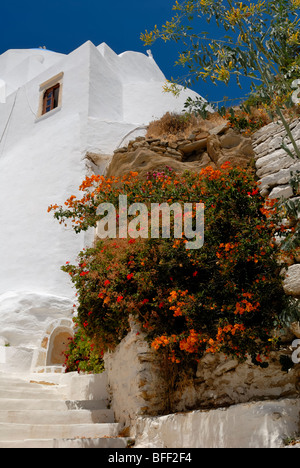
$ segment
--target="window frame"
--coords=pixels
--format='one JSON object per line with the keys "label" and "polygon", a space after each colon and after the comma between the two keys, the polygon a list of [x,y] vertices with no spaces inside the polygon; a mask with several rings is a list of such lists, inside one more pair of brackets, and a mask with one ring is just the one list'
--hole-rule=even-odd
{"label": "window frame", "polygon": [[[60,83],[57,83],[57,84],[45,90],[43,98],[43,106],[42,115],[43,115],[58,107],[59,99],[60,87]],[[56,98],[55,93],[55,92],[58,88],[58,94]],[[50,97],[49,96],[50,93],[52,93]],[[48,103],[49,99],[50,101],[49,105]]]}
{"label": "window frame", "polygon": [[[62,72],[54,76],[41,84],[39,88],[39,103],[37,115],[35,120],[37,121],[50,115],[61,109],[62,105],[63,78],[64,73]],[[45,100],[46,93],[58,89],[58,94],[55,105],[54,107],[54,95],[52,96],[51,109],[46,112],[46,98]]]}

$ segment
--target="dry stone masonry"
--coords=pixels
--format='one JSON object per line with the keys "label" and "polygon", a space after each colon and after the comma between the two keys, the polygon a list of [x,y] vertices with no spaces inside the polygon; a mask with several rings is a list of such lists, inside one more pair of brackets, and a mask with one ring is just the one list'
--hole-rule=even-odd
{"label": "dry stone masonry", "polygon": [[251,138],[248,138],[236,132],[228,126],[228,122],[225,121],[207,130],[200,127],[194,130],[192,134],[187,138],[183,139],[175,139],[173,138],[168,141],[166,137],[156,138],[149,138],[141,136],[136,139],[129,142],[127,146],[115,150],[114,155],[107,171],[107,175],[117,177],[122,175],[131,171],[137,171],[143,178],[149,171],[162,170],[167,166],[180,173],[186,170],[197,171],[204,167],[211,166],[214,168],[219,167],[226,161],[230,161],[234,165],[238,165],[241,167],[247,167],[254,155],[251,142]]}
{"label": "dry stone masonry", "polygon": [[[300,198],[300,197],[295,195],[289,182],[292,172],[300,171],[300,161],[296,158],[291,158],[282,147],[282,143],[285,143],[290,150],[293,151],[292,145],[287,141],[285,128],[278,123],[275,122],[263,127],[253,135],[253,146],[255,157],[256,172],[259,179],[260,190],[262,195],[274,198],[295,200]],[[289,295],[300,299],[300,256],[297,252],[295,257],[289,260],[290,265],[286,273],[284,284],[284,291]],[[300,148],[300,119],[295,119],[290,125],[296,143]],[[298,220],[300,217],[300,213],[298,213]]]}
{"label": "dry stone masonry", "polygon": [[[291,171],[300,170],[300,160],[291,158],[283,148],[281,148],[282,143],[286,142],[288,148],[292,151],[292,145],[286,141],[286,132],[282,125],[275,122],[263,127],[254,134],[253,139],[253,147],[255,156],[257,175],[259,177],[261,193],[265,196],[269,196],[272,198],[288,198],[293,197],[292,187],[289,184],[290,175]],[[298,146],[300,146],[300,122],[297,118],[290,125],[295,140]]]}

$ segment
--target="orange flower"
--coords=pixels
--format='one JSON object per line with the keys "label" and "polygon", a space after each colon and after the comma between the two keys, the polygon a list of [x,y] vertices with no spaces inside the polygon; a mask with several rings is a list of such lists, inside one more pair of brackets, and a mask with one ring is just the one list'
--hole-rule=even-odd
{"label": "orange flower", "polygon": [[156,350],[157,350],[162,346],[164,347],[168,345],[170,341],[168,337],[165,335],[160,336],[162,337],[158,337],[152,342],[151,347],[152,347]]}
{"label": "orange flower", "polygon": [[195,353],[197,352],[202,341],[201,339],[200,341],[200,336],[194,329],[190,329],[190,334],[187,338],[180,341],[180,349],[185,351],[189,353]]}
{"label": "orange flower", "polygon": [[170,294],[170,296],[168,300],[170,302],[172,302],[177,299],[177,293],[176,291],[172,291]]}

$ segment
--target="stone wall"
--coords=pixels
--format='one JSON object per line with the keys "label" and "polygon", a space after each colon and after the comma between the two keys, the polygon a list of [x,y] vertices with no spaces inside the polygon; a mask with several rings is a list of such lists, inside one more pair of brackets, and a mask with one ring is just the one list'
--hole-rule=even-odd
{"label": "stone wall", "polygon": [[192,134],[187,138],[183,139],[178,139],[174,138],[167,140],[166,137],[156,138],[139,137],[129,142],[127,146],[116,149],[111,162],[107,170],[107,175],[118,177],[130,172],[131,171],[138,171],[141,177],[146,176],[147,172],[163,170],[167,166],[180,173],[186,170],[197,171],[204,167],[211,166],[215,168],[221,166],[225,161],[229,161],[234,165],[238,165],[241,167],[247,167],[253,158],[254,155],[251,142],[251,138],[248,138],[236,132],[228,126],[228,122],[226,121],[205,131],[200,127],[194,130]]}
{"label": "stone wall", "polygon": [[[260,182],[260,187],[261,193],[265,196],[269,196],[272,198],[288,198],[293,197],[293,193],[290,184],[289,186],[290,172],[300,170],[300,160],[291,158],[283,148],[281,148],[282,143],[286,143],[287,147],[292,151],[292,146],[285,137],[286,132],[281,124],[277,123],[271,123],[257,131],[252,137],[254,154],[256,168],[256,172]],[[292,133],[297,144],[300,148],[300,120],[296,119],[291,124]]]}
{"label": "stone wall", "polygon": [[[300,197],[295,195],[289,182],[292,172],[300,171],[300,161],[296,158],[291,158],[281,146],[283,142],[293,152],[292,144],[286,139],[286,132],[282,125],[278,123],[272,123],[258,130],[253,137],[253,144],[256,172],[259,179],[259,184],[262,195],[272,198],[296,200]],[[300,299],[300,249],[298,249],[294,257],[286,257],[284,258],[290,265],[285,275],[284,285],[284,289],[287,294],[296,298]],[[295,119],[290,126],[293,136],[299,148],[300,146],[300,119]],[[300,211],[297,218],[300,219]]]}
{"label": "stone wall", "polygon": [[240,363],[236,360],[228,358],[222,354],[209,354],[200,359],[197,368],[191,369],[185,373],[181,368],[161,360],[158,354],[149,347],[137,325],[133,324],[130,332],[124,340],[120,343],[115,352],[106,354],[105,359],[105,366],[107,374],[112,406],[117,420],[129,427],[137,417],[145,415],[153,416],[199,409],[205,410],[255,401],[268,400],[278,400],[282,398],[299,398],[300,386],[300,364],[295,365],[289,372],[283,372],[278,358],[282,353],[291,356],[292,351],[291,344],[296,335],[292,332],[286,335],[286,341],[282,350],[271,355],[268,368],[263,369],[255,365],[249,360],[245,363]]}
{"label": "stone wall", "polygon": [[113,353],[106,353],[104,358],[112,409],[114,410],[116,420],[130,426],[132,422],[137,416],[147,414],[154,415],[163,413],[165,406],[165,382],[161,373],[160,364],[156,354],[149,347],[145,339],[143,334],[135,323],[131,320],[131,330],[118,346]]}

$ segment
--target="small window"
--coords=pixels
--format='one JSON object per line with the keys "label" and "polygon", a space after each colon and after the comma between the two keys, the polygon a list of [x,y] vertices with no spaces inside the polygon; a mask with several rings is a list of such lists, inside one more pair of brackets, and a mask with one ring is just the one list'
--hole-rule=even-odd
{"label": "small window", "polygon": [[64,72],[61,72],[44,82],[40,84],[39,91],[39,99],[38,110],[36,116],[36,122],[37,122],[44,118],[49,114],[50,115],[55,112],[61,109],[62,105],[63,83]]}
{"label": "small window", "polygon": [[49,88],[44,92],[43,101],[43,109],[42,114],[45,114],[50,111],[58,107],[59,99],[60,84],[59,83]]}

